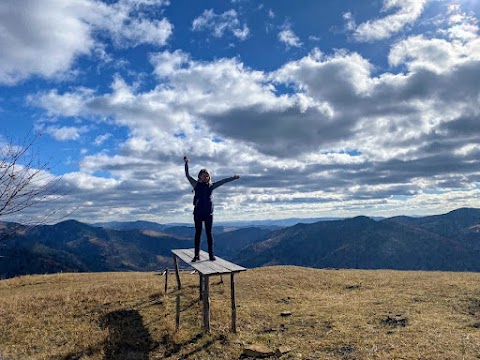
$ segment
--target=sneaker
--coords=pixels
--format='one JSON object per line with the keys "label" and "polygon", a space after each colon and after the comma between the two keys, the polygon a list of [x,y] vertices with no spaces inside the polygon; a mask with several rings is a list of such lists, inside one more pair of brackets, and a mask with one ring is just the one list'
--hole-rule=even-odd
{"label": "sneaker", "polygon": [[192,262],[196,262],[196,261],[200,260],[199,256],[198,255],[194,256],[194,258],[192,260]]}
{"label": "sneaker", "polygon": [[210,262],[211,261],[215,261],[216,259],[216,257],[212,255],[210,256],[209,257]]}

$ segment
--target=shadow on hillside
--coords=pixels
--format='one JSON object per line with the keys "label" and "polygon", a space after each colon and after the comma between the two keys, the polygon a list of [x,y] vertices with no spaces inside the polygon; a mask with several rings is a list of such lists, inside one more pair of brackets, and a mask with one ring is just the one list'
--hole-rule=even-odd
{"label": "shadow on hillside", "polygon": [[106,341],[104,345],[104,360],[116,360],[129,359],[148,360],[150,352],[156,347],[156,345],[147,329],[144,325],[141,315],[135,310],[117,310],[104,315],[100,320],[101,328],[108,329],[109,333]]}
{"label": "shadow on hillside", "polygon": [[101,353],[103,349],[104,356],[102,360],[148,360],[150,352],[158,348],[159,344],[154,342],[149,332],[145,326],[142,318],[138,311],[134,310],[118,310],[107,313],[99,319],[99,324],[103,329],[108,330],[108,335],[105,342],[94,345],[80,351],[76,351],[65,356],[52,358],[49,360],[79,360],[86,356],[90,356]]}

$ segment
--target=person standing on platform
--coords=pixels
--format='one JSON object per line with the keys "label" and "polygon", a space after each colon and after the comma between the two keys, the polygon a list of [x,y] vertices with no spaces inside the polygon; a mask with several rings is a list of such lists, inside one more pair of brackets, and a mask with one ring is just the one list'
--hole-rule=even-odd
{"label": "person standing on platform", "polygon": [[214,253],[214,248],[212,231],[213,223],[213,212],[214,208],[212,200],[212,194],[213,190],[226,183],[239,179],[239,175],[235,175],[231,177],[223,179],[213,183],[210,173],[207,169],[201,169],[196,180],[189,174],[188,160],[187,156],[184,156],[185,168],[185,174],[193,188],[194,194],[195,192],[193,203],[194,207],[193,216],[194,214],[195,234],[195,238],[194,242],[195,252],[192,262],[195,262],[199,260],[201,234],[203,225],[204,222],[207,239],[209,258],[210,262],[216,260]]}

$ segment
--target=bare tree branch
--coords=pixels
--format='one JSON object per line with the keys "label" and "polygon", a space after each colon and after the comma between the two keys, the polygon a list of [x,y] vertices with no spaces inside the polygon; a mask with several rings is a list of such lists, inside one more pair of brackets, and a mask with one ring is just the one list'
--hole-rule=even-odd
{"label": "bare tree branch", "polygon": [[[20,144],[15,144],[12,139],[2,142],[0,137],[0,220],[5,217],[20,214],[26,210],[46,203],[46,202],[59,200],[72,190],[66,191],[61,186],[62,176],[53,176],[50,172],[51,168],[50,161],[42,161],[39,153],[34,151],[34,146],[42,134],[42,131],[34,133],[29,132]],[[46,220],[67,206],[66,205],[48,210],[42,210],[46,213],[41,215],[42,220],[25,224],[28,227],[34,227],[46,223]],[[1,236],[0,241],[6,236]],[[5,235],[8,237],[8,230]]]}

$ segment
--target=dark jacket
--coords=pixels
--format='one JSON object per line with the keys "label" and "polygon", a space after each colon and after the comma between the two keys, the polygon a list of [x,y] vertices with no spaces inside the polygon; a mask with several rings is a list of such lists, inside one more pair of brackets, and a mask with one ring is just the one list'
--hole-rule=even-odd
{"label": "dark jacket", "polygon": [[213,185],[208,183],[197,182],[197,183],[194,189],[194,198],[193,202],[194,208],[194,215],[207,216],[213,214],[214,207],[212,199]]}
{"label": "dark jacket", "polygon": [[185,163],[185,172],[186,176],[193,188],[195,193],[193,202],[194,208],[194,215],[207,216],[213,214],[214,206],[213,207],[212,194],[213,190],[222,185],[228,182],[235,180],[237,178],[233,177],[226,178],[216,182],[204,183],[198,181],[193,178],[189,173],[188,163]]}

